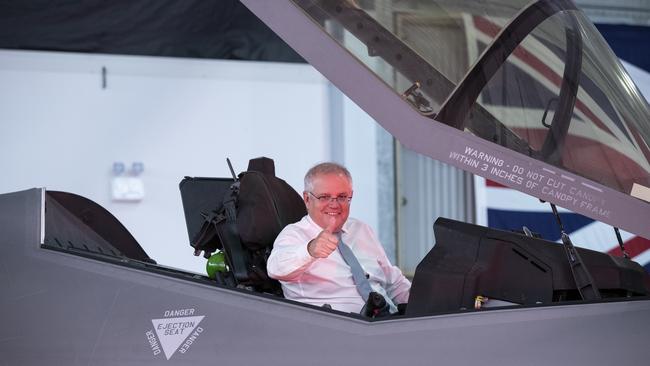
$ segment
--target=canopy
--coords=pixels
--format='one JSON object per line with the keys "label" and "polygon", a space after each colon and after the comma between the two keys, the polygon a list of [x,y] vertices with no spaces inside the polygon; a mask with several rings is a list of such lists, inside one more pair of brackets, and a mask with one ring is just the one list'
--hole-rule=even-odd
{"label": "canopy", "polygon": [[406,146],[423,154],[590,217],[650,238],[650,205],[641,199],[650,200],[650,134],[648,105],[604,40],[586,17],[569,1],[532,1],[504,0],[491,2],[403,0],[372,2],[345,0],[284,0],[280,1],[242,0],[244,4],[292,47]]}

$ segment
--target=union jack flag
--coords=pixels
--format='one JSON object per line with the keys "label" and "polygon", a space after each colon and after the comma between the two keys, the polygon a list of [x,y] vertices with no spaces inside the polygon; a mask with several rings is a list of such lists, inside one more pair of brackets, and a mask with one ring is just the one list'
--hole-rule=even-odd
{"label": "union jack flag", "polygon": [[[630,191],[633,182],[650,185],[650,148],[641,137],[631,114],[625,113],[626,101],[616,101],[602,85],[607,82],[589,77],[583,69],[572,118],[565,145],[561,160],[561,167],[626,193]],[[531,35],[515,49],[501,69],[489,82],[480,97],[480,103],[514,132],[528,142],[533,149],[540,150],[549,131],[541,122],[545,113],[550,113],[545,122],[551,122],[553,109],[543,102],[556,98],[559,94],[563,76],[565,52],[551,42],[542,35]],[[560,230],[548,203],[544,204],[537,199],[488,180],[477,177],[476,188],[478,223],[503,230],[521,230],[524,225],[547,240],[560,242]],[[614,229],[610,226],[564,209],[559,209],[564,228],[576,246],[622,256]],[[475,59],[482,50],[493,41],[505,23],[505,20],[474,16],[465,20],[465,27],[475,42],[468,42],[470,59]],[[631,258],[650,271],[650,241],[621,230],[625,249]],[[591,68],[589,54],[586,50],[582,67]],[[516,78],[515,86],[525,85],[525,90],[511,87]]]}
{"label": "union jack flag", "polygon": [[[578,75],[579,83],[573,114],[562,152],[560,165],[563,169],[574,172],[624,193],[630,193],[633,183],[650,186],[650,148],[639,132],[636,121],[640,116],[634,113],[646,106],[639,106],[634,99],[620,97],[622,93],[613,88],[617,78],[622,77],[627,92],[634,94],[638,92],[627,75],[598,73],[598,68],[619,69],[614,57],[603,57],[599,59],[590,53],[593,48],[605,48],[592,39],[583,39],[582,69]],[[548,125],[552,120],[562,83],[567,53],[562,47],[554,44],[564,42],[553,38],[552,31],[542,29],[539,33],[532,32],[512,53],[496,75],[490,80],[480,95],[479,102],[511,130],[529,143],[533,149],[540,151],[550,130]],[[473,35],[475,48],[469,47],[470,60],[475,58],[498,34],[506,20],[473,16],[466,24],[469,34]]]}
{"label": "union jack flag", "polygon": [[[501,185],[495,182],[477,177],[477,209],[481,210],[478,214],[480,224],[490,227],[505,230],[522,230],[524,225],[533,232],[539,234],[546,240],[560,242],[560,229],[548,203],[543,203],[533,197]],[[558,207],[559,214],[564,228],[575,246],[607,253],[616,256],[623,256],[613,227],[603,223],[573,212]],[[620,232],[625,248],[631,259],[642,265],[650,274],[650,240],[635,235],[622,230]]]}

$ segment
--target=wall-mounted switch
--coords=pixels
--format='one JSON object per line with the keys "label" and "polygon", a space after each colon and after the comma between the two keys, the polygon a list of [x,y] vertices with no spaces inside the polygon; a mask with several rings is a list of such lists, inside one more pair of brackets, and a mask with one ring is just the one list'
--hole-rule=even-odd
{"label": "wall-mounted switch", "polygon": [[144,184],[141,175],[144,170],[144,164],[141,162],[133,162],[129,170],[126,169],[126,165],[122,162],[114,162],[112,167],[111,190],[111,197],[113,201],[130,202],[136,202],[141,201],[144,197]]}
{"label": "wall-mounted switch", "polygon": [[142,179],[138,177],[128,176],[118,176],[111,179],[111,192],[112,200],[115,201],[134,202],[141,201],[144,197],[144,185]]}

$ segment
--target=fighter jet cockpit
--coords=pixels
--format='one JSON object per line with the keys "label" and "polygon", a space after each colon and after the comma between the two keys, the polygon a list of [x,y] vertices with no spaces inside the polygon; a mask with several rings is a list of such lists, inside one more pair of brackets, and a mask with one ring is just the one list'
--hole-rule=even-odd
{"label": "fighter jet cockpit", "polygon": [[[562,239],[557,242],[546,240],[524,226],[510,232],[443,217],[431,218],[433,248],[421,259],[413,275],[410,297],[397,314],[381,316],[343,312],[284,299],[279,282],[268,277],[266,264],[279,231],[307,214],[302,197],[275,172],[284,162],[253,156],[247,168],[224,177],[177,177],[187,232],[186,253],[205,259],[206,274],[191,273],[157,264],[118,220],[100,205],[73,193],[34,189],[0,195],[0,290],[0,308],[13,335],[0,338],[0,355],[11,364],[32,364],[34,348],[54,364],[245,364],[322,365],[362,363],[467,364],[480,360],[506,365],[537,364],[645,364],[650,354],[644,345],[650,335],[650,274],[632,259],[583,248],[565,232],[558,207],[633,233],[650,239],[650,110],[646,101],[592,23],[570,0],[447,1],[443,0],[241,0],[252,12],[404,146],[426,156],[529,195],[552,207]],[[613,356],[610,349],[626,349]]]}
{"label": "fighter jet cockpit", "polygon": [[[336,44],[348,52],[334,59],[352,59],[360,66],[352,73],[348,68],[340,81],[351,91],[362,85],[374,95],[374,103],[361,96],[356,103],[366,103],[369,113],[396,136],[403,135],[404,145],[433,157],[549,202],[570,209],[615,226],[632,223],[611,210],[625,200],[629,208],[646,206],[643,196],[649,184],[648,113],[647,103],[591,22],[570,2],[495,2],[479,5],[474,2],[449,2],[395,1],[376,6],[354,1],[297,1],[292,2]],[[446,129],[435,124],[442,124],[465,132],[487,142],[440,147],[441,141],[454,140],[439,137]],[[414,132],[405,131],[407,113],[388,116],[388,100],[395,100],[395,108],[411,107]],[[450,269],[463,267],[458,263],[444,265],[454,255],[430,253],[424,260],[436,258],[435,265]],[[458,225],[439,221],[434,229],[438,251],[441,234]],[[441,283],[431,280],[426,289],[432,293],[455,293]],[[507,159],[522,155],[543,163],[537,166],[529,160],[525,163]],[[295,41],[308,60],[311,53],[310,46]],[[577,288],[591,288],[592,280],[577,280]],[[327,65],[321,65],[334,78],[343,73]],[[590,279],[590,274],[577,270],[570,277]],[[423,305],[422,308],[444,310],[444,305]],[[517,294],[533,303],[542,303],[525,294]],[[582,297],[601,296],[578,290]],[[642,231],[647,226],[642,218],[637,229]],[[372,73],[373,80],[354,75]],[[444,278],[442,274],[431,270],[431,277]],[[461,307],[469,307],[473,302],[468,298]],[[413,288],[419,289],[417,271]],[[459,281],[469,288],[466,277]],[[454,299],[450,309],[459,308]],[[535,256],[521,255],[524,261]],[[571,243],[567,235],[561,241]]]}

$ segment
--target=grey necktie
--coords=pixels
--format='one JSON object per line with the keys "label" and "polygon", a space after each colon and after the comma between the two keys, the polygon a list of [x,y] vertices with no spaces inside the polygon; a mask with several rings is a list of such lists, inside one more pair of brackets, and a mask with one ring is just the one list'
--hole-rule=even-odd
{"label": "grey necktie", "polygon": [[339,242],[338,245],[338,249],[345,262],[351,269],[353,280],[359,293],[365,302],[368,300],[369,294],[373,291],[363,269],[358,260],[352,251],[342,240],[341,233],[338,233]]}

